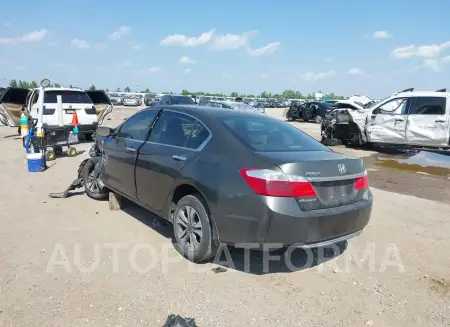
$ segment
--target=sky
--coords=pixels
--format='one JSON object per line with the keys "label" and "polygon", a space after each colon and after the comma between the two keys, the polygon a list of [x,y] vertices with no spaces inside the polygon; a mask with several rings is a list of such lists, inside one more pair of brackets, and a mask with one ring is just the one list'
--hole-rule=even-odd
{"label": "sky", "polygon": [[88,88],[92,83],[98,88],[114,90],[128,86],[133,90],[169,91],[176,92],[186,89],[192,92],[200,91],[229,93],[233,92],[258,94],[264,91],[275,93],[290,89],[306,93],[319,91],[349,96],[361,93],[378,99],[408,87],[426,90],[450,87],[450,0],[387,1],[319,0],[306,2],[297,0],[263,1],[202,1],[167,0],[163,1],[85,1],[33,1],[23,0],[18,2],[9,1],[2,5],[2,18],[0,22],[0,87],[12,79],[33,80],[48,78],[53,82]]}

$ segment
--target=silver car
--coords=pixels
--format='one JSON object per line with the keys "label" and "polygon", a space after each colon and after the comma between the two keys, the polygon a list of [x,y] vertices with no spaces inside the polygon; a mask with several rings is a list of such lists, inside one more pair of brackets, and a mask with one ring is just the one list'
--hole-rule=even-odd
{"label": "silver car", "polygon": [[123,105],[126,106],[139,106],[140,104],[140,100],[138,98],[134,97],[127,97],[123,99]]}
{"label": "silver car", "polygon": [[204,106],[220,108],[229,109],[238,111],[249,112],[261,113],[265,114],[265,108],[256,108],[249,105],[243,102],[225,101],[210,101],[208,102],[202,102],[198,105],[200,106]]}

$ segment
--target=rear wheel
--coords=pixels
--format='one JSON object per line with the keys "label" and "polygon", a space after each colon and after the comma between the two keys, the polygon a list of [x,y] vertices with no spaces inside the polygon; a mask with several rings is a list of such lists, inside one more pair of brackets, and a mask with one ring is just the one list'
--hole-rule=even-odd
{"label": "rear wheel", "polygon": [[90,198],[98,200],[104,200],[108,198],[108,193],[109,193],[108,189],[102,187],[100,182],[102,177],[101,172],[101,157],[93,157],[88,160],[85,165],[82,171],[83,185],[85,189],[86,193]]}
{"label": "rear wheel", "polygon": [[76,148],[72,147],[69,147],[66,152],[69,157],[73,157],[77,155],[77,151]]}
{"label": "rear wheel", "polygon": [[316,115],[318,116],[315,116],[314,120],[315,122],[320,124],[322,121],[322,117],[320,115]]}
{"label": "rear wheel", "polygon": [[47,150],[46,153],[46,159],[47,161],[51,161],[55,160],[56,156],[56,155],[55,151],[51,150]]}
{"label": "rear wheel", "polygon": [[211,224],[209,216],[203,200],[199,197],[195,195],[187,195],[180,199],[177,203],[173,220],[173,227],[175,239],[174,246],[178,252],[192,262],[200,262],[205,261],[215,256],[217,249],[213,241]]}

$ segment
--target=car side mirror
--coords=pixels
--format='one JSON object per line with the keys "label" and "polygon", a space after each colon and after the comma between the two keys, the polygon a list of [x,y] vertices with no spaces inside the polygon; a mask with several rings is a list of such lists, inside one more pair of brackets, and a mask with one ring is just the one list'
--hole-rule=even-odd
{"label": "car side mirror", "polygon": [[97,135],[105,137],[112,135],[114,131],[112,128],[103,126],[99,126],[96,131],[96,135]]}

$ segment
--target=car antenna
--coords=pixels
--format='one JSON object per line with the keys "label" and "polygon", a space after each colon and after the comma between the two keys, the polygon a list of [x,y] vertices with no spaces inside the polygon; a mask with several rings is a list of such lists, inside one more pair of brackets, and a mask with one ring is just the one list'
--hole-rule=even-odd
{"label": "car antenna", "polygon": [[447,89],[445,88],[441,89],[439,89],[434,92],[447,92]]}

